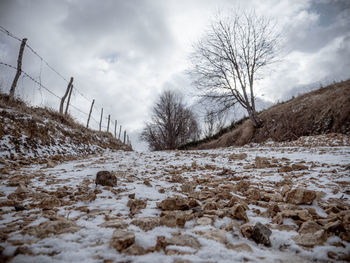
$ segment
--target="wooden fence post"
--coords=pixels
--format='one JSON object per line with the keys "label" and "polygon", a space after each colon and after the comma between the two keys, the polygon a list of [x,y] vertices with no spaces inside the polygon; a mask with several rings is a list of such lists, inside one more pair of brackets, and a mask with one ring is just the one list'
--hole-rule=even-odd
{"label": "wooden fence post", "polygon": [[101,116],[99,126],[99,131],[101,131],[102,120],[103,114],[103,107],[101,110]]}
{"label": "wooden fence post", "polygon": [[123,142],[125,145],[126,139],[126,129],[124,132],[124,138]]}
{"label": "wooden fence post", "polygon": [[115,124],[114,135],[115,139],[116,138],[116,134],[117,124],[117,120],[115,120]]}
{"label": "wooden fence post", "polygon": [[21,74],[22,70],[21,71],[22,65],[22,60],[24,49],[27,40],[28,39],[24,38],[21,43],[20,49],[17,62],[17,71],[15,77],[11,86],[11,88],[9,94],[9,99],[12,100],[14,99],[15,91],[17,84],[17,82]]}
{"label": "wooden fence post", "polygon": [[91,115],[93,107],[95,100],[93,99],[90,109],[88,118],[87,123],[86,129],[87,128],[88,128]]}
{"label": "wooden fence post", "polygon": [[118,139],[120,140],[121,136],[122,126],[121,124],[120,127]]}
{"label": "wooden fence post", "polygon": [[73,82],[73,78],[72,76],[68,85],[65,93],[61,100],[60,104],[59,113],[62,114],[63,114],[63,112],[64,102],[68,94],[68,92],[69,92]]}
{"label": "wooden fence post", "polygon": [[71,85],[71,86],[68,97],[67,102],[66,108],[65,111],[65,115],[67,115],[70,102],[72,92],[73,88],[73,85]]}
{"label": "wooden fence post", "polygon": [[107,128],[107,132],[109,132],[110,119],[110,115],[108,115],[108,121]]}

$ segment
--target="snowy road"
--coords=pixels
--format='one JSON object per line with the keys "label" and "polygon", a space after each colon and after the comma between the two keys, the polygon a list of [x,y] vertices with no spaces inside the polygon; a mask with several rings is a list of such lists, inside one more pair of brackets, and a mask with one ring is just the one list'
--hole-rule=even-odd
{"label": "snowy road", "polygon": [[[55,166],[35,165],[17,168],[1,175],[0,202],[0,226],[2,260],[14,262],[227,262],[283,262],[336,261],[349,260],[350,242],[350,146],[330,146],[307,147],[266,144],[261,146],[251,146],[201,151],[180,151],[144,153],[136,152],[108,152],[81,160],[60,163]],[[102,170],[110,171],[118,177],[117,187],[95,185],[95,173]],[[272,233],[268,236],[271,246],[256,243],[252,233],[257,222],[264,224]]]}

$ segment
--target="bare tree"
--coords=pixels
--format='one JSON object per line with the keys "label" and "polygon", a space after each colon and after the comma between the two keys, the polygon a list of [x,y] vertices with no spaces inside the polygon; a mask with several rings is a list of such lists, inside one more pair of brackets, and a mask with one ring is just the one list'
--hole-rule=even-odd
{"label": "bare tree", "polygon": [[141,134],[141,140],[148,142],[150,150],[166,150],[175,149],[181,145],[191,140],[197,139],[199,136],[199,127],[193,112],[184,104],[182,96],[172,91],[166,91],[161,94],[153,109],[152,122],[147,123]]}
{"label": "bare tree", "polygon": [[201,91],[201,95],[204,100],[208,100],[218,106],[219,111],[226,111],[232,108],[238,102],[248,113],[249,117],[255,127],[260,127],[262,123],[258,117],[255,106],[255,102],[254,83],[259,73],[264,67],[273,62],[276,57],[277,44],[279,37],[270,20],[264,17],[252,13],[234,13],[227,16],[219,15],[217,19],[211,26],[203,38],[198,41],[194,47],[195,49],[191,57],[191,61],[193,66],[189,73],[194,77],[194,85]]}

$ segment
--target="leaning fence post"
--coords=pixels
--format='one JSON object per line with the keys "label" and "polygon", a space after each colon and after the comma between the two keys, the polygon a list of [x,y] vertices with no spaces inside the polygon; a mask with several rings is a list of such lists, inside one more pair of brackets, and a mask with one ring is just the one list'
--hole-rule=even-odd
{"label": "leaning fence post", "polygon": [[115,139],[116,138],[116,134],[117,124],[117,120],[115,120],[115,124],[114,135]]}
{"label": "leaning fence post", "polygon": [[68,97],[67,102],[65,113],[65,115],[67,115],[70,102],[72,92],[73,88],[73,85],[71,85],[71,86]]}
{"label": "leaning fence post", "polygon": [[68,94],[68,92],[69,92],[73,82],[73,78],[72,76],[68,85],[65,93],[61,100],[60,104],[59,113],[63,114],[63,112],[64,102]]}
{"label": "leaning fence post", "polygon": [[121,136],[122,126],[121,124],[120,127],[118,139],[120,140]]}
{"label": "leaning fence post", "polygon": [[93,107],[95,100],[93,99],[90,109],[88,118],[87,123],[86,129],[87,128],[88,128],[91,115]]}
{"label": "leaning fence post", "polygon": [[107,128],[107,132],[109,132],[110,119],[110,115],[108,115],[108,121]]}
{"label": "leaning fence post", "polygon": [[17,62],[17,71],[15,77],[11,86],[11,88],[9,94],[9,99],[12,100],[14,99],[15,91],[17,84],[17,82],[21,74],[22,70],[21,71],[22,65],[22,59],[25,45],[26,45],[27,38],[23,38],[21,44],[20,49]]}
{"label": "leaning fence post", "polygon": [[124,132],[124,138],[123,142],[125,145],[126,139],[126,129]]}
{"label": "leaning fence post", "polygon": [[99,126],[99,131],[101,131],[102,120],[103,114],[103,107],[101,110],[101,116]]}

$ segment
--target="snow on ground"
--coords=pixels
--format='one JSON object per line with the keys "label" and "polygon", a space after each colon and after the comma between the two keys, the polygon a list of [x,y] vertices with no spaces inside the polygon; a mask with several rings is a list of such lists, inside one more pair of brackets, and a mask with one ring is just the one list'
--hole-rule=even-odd
{"label": "snow on ground", "polygon": [[[223,148],[214,150],[154,152],[146,153],[117,151],[94,155],[84,159],[60,163],[54,167],[39,164],[7,169],[9,174],[1,174],[0,199],[0,215],[1,259],[13,262],[214,262],[273,262],[346,261],[350,259],[349,227],[350,223],[350,178],[349,174],[350,146],[305,146],[267,143],[263,145],[252,145],[239,148]],[[256,243],[251,232],[259,221],[272,231],[270,238],[271,247]],[[102,170],[110,171],[118,177],[118,184],[114,187],[95,185],[96,173]],[[120,230],[124,236],[116,241],[122,248],[118,250],[112,240],[113,233]],[[174,206],[160,202],[177,196]],[[135,239],[127,243],[126,234],[134,235]],[[6,160],[1,165],[6,168]]]}

